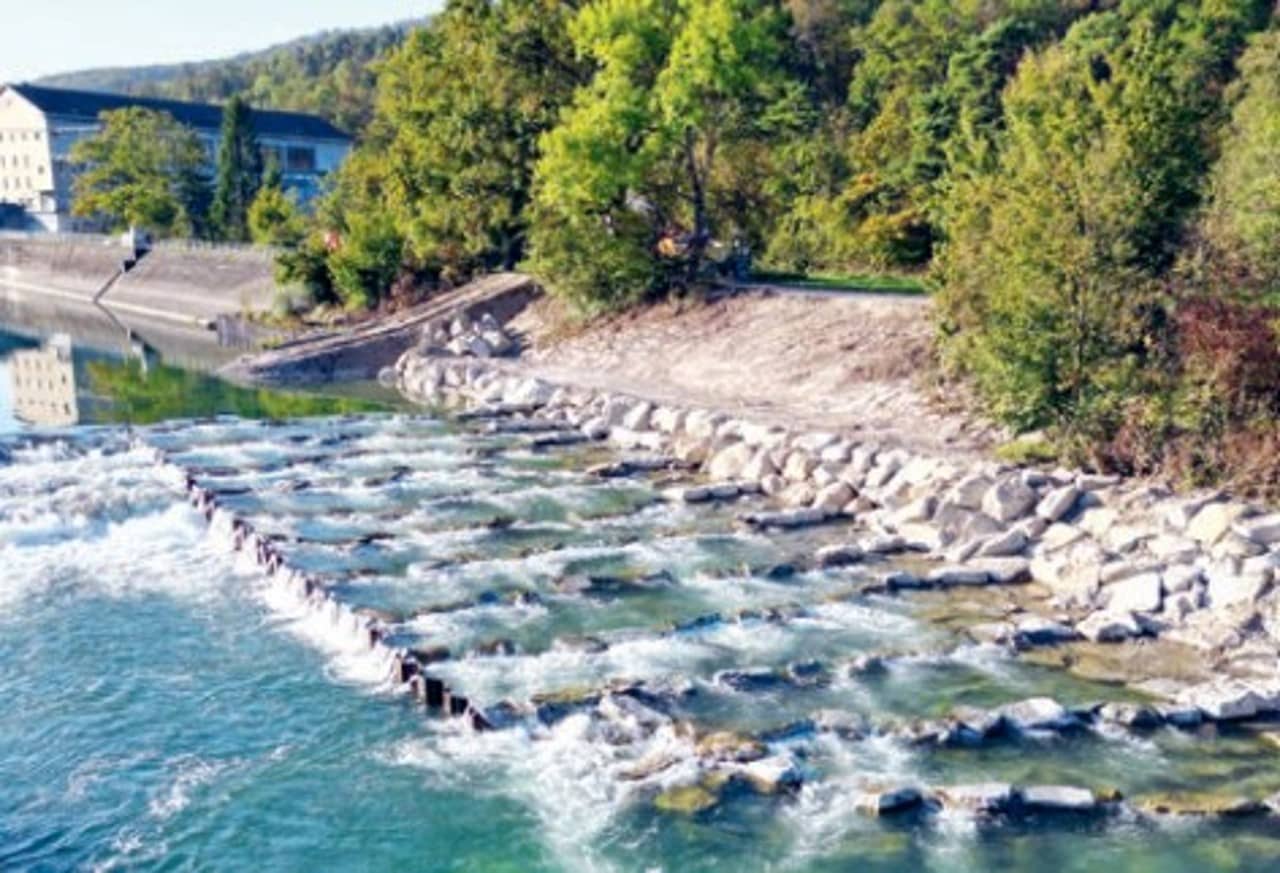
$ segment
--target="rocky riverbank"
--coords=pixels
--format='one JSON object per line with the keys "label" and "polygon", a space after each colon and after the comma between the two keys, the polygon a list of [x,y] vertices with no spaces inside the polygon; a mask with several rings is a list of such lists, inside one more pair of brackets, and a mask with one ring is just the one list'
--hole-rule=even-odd
{"label": "rocky riverbank", "polygon": [[[859,537],[811,556],[819,566],[868,562],[889,552],[918,554],[913,570],[887,570],[874,584],[886,592],[1014,586],[1032,582],[1048,591],[1050,615],[1020,615],[973,629],[987,641],[1035,651],[1040,659],[1073,667],[1077,661],[1072,646],[1117,647],[1108,675],[1157,700],[1164,717],[1235,720],[1280,713],[1280,594],[1273,586],[1280,561],[1280,515],[1215,493],[1176,495],[1155,485],[1073,471],[1023,468],[967,458],[962,460],[878,444],[873,435],[791,429],[707,409],[655,403],[644,397],[600,391],[523,375],[510,365],[413,349],[388,374],[409,398],[425,403],[465,402],[474,416],[490,416],[549,445],[596,441],[699,468],[702,481],[669,489],[667,499],[684,503],[731,501],[747,494],[767,494],[773,508],[740,516],[741,524],[764,530],[854,520]],[[1179,669],[1189,659],[1202,670]]]}
{"label": "rocky riverbank", "polygon": [[[721,815],[740,804],[789,810],[829,798],[839,815],[1014,822],[1156,822],[1173,817],[1249,819],[1266,829],[1280,810],[1280,776],[1236,781],[1242,752],[1265,762],[1279,723],[1077,679],[1036,666],[1044,656],[1114,652],[1123,660],[1181,670],[1182,687],[1197,687],[1213,664],[1188,646],[1149,636],[1116,644],[1080,642],[1043,585],[993,573],[1030,567],[1013,557],[967,561],[986,575],[934,577],[943,563],[901,534],[870,528],[861,516],[784,505],[748,483],[712,487],[698,463],[661,451],[614,448],[547,409],[546,386],[513,376],[510,399],[473,400],[448,423],[433,415],[266,425],[221,422],[157,429],[137,436],[210,523],[215,540],[265,575],[264,597],[359,669],[343,668],[425,715],[432,736],[452,738],[454,754],[488,760],[495,748],[517,747],[520,757],[569,755],[595,763],[572,769],[573,792],[593,779],[624,807],[643,802],[670,816]],[[1175,778],[1113,771],[1111,763],[1153,770],[1137,749],[1166,746]],[[462,382],[501,361],[436,358],[444,382]]]}

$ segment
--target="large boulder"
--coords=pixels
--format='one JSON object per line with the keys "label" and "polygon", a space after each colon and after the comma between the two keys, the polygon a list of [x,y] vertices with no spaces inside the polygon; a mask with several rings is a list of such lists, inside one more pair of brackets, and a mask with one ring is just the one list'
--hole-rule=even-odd
{"label": "large boulder", "polygon": [[1029,541],[1027,534],[1019,528],[1011,528],[1003,533],[994,535],[984,541],[978,549],[978,554],[983,557],[1009,557],[1019,555],[1027,548]]}
{"label": "large boulder", "polygon": [[745,478],[744,473],[747,466],[753,459],[755,452],[750,446],[742,442],[737,442],[719,451],[712,457],[707,466],[707,473],[710,478],[717,481],[728,481]]}
{"label": "large boulder", "polygon": [[853,489],[846,482],[838,481],[823,488],[818,492],[813,502],[813,506],[826,512],[832,516],[843,512],[845,506],[849,504],[855,496]]}
{"label": "large boulder", "polygon": [[937,789],[937,793],[946,808],[982,815],[997,815],[1010,811],[1021,800],[1018,791],[1009,783],[994,782],[951,786]]}
{"label": "large boulder", "polygon": [[1103,807],[1091,790],[1072,786],[1048,785],[1050,786],[1032,786],[1022,789],[1021,795],[1023,806],[1029,811],[1047,813],[1091,813],[1100,812]]}
{"label": "large boulder", "polygon": [[917,787],[910,785],[868,790],[863,792],[855,798],[854,807],[860,811],[873,816],[888,816],[910,812],[918,809],[924,804],[925,798],[923,792]]}
{"label": "large boulder", "polygon": [[781,471],[783,476],[791,482],[802,482],[808,479],[810,475],[818,465],[817,460],[808,452],[797,448],[789,454]]}
{"label": "large boulder", "polygon": [[623,417],[621,423],[624,428],[634,431],[645,431],[651,427],[651,419],[653,412],[653,405],[644,401],[636,403]]}
{"label": "large boulder", "polygon": [[1206,546],[1215,544],[1227,534],[1235,523],[1243,518],[1248,512],[1247,508],[1239,504],[1218,502],[1207,504],[1198,511],[1186,528],[1186,536]]}
{"label": "large boulder", "polygon": [[1244,519],[1235,525],[1236,532],[1242,536],[1260,545],[1269,547],[1280,543],[1280,513],[1274,513],[1268,515]]}
{"label": "large boulder", "polygon": [[1023,731],[1059,731],[1080,726],[1079,719],[1059,703],[1051,698],[1037,697],[1002,706],[997,710],[1007,723]]}
{"label": "large boulder", "polygon": [[1127,578],[1106,587],[1103,592],[1109,610],[1122,613],[1150,613],[1159,611],[1162,601],[1162,580],[1159,573],[1151,572]]}
{"label": "large boulder", "polygon": [[945,501],[958,507],[971,510],[977,510],[981,508],[983,499],[994,483],[990,476],[980,473],[975,473],[964,477],[949,490],[945,497]]}
{"label": "large boulder", "polygon": [[1209,605],[1215,608],[1228,606],[1239,603],[1255,603],[1271,588],[1272,574],[1267,571],[1248,573],[1211,572],[1208,577],[1207,594]]}
{"label": "large boulder", "polygon": [[1001,523],[1006,524],[1025,517],[1037,505],[1037,493],[1017,476],[1007,476],[987,490],[982,502],[982,509],[985,514]]}
{"label": "large boulder", "polygon": [[1101,610],[1091,614],[1077,625],[1077,629],[1088,641],[1106,643],[1119,642],[1142,635],[1142,629],[1132,614],[1115,612],[1110,610]]}
{"label": "large boulder", "polygon": [[1068,484],[1050,491],[1041,499],[1036,508],[1036,514],[1041,518],[1051,523],[1059,521],[1074,508],[1080,497],[1080,490],[1073,484]]}
{"label": "large boulder", "polygon": [[1263,709],[1264,698],[1251,686],[1239,680],[1231,678],[1220,678],[1186,689],[1178,695],[1176,702],[1195,706],[1211,719],[1221,721],[1253,718]]}
{"label": "large boulder", "polygon": [[742,470],[741,477],[747,480],[762,483],[768,478],[780,473],[768,450],[759,448]]}

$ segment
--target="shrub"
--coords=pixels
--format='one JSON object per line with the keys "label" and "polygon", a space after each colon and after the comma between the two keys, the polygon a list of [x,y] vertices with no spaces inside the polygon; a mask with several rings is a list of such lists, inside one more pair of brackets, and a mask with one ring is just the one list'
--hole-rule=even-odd
{"label": "shrub", "polygon": [[370,308],[382,300],[390,291],[402,269],[406,243],[397,229],[394,219],[385,213],[376,213],[370,216],[353,216],[348,230],[341,243],[329,257],[328,264],[337,296],[348,309]]}
{"label": "shrub", "polygon": [[306,239],[296,248],[281,252],[276,259],[275,276],[277,283],[286,287],[292,286],[301,288],[314,304],[330,303],[338,301],[328,263],[328,251],[318,237],[313,236]]}

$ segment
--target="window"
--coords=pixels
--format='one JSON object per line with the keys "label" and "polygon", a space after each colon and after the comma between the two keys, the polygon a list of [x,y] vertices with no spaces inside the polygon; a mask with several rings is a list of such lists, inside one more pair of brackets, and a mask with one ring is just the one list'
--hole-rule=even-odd
{"label": "window", "polygon": [[286,153],[286,172],[314,172],[316,165],[315,149],[311,147],[288,147]]}

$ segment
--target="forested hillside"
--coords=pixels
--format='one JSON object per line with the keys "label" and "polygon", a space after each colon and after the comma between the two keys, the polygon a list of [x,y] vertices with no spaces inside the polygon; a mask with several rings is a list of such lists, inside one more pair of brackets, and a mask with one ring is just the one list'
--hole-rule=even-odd
{"label": "forested hillside", "polygon": [[341,128],[358,134],[371,115],[375,76],[369,64],[400,44],[411,30],[425,22],[415,20],[368,30],[327,32],[228,59],[168,65],[78,71],[44,78],[43,83],[55,86],[220,103],[239,93],[256,107],[314,112],[331,120]]}
{"label": "forested hillside", "polygon": [[758,266],[804,271],[908,271],[925,278],[935,293],[941,363],[976,387],[989,412],[1016,431],[1041,434],[1043,450],[1092,466],[1135,471],[1163,468],[1196,483],[1233,477],[1257,490],[1280,491],[1280,309],[1280,39],[1273,0],[495,0],[457,0],[385,62],[368,137],[338,178],[311,240],[285,259],[285,275],[356,306],[375,303],[390,290],[521,263],[582,312],[599,312],[704,283],[728,251],[751,248]]}

